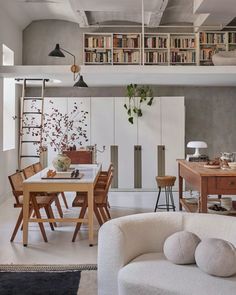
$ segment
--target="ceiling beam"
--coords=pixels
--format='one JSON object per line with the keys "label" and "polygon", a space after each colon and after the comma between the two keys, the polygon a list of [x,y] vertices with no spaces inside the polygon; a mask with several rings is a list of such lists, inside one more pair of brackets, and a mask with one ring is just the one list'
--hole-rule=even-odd
{"label": "ceiling beam", "polygon": [[150,16],[149,21],[147,25],[150,27],[156,27],[160,25],[162,17],[168,3],[168,0],[161,0],[163,1],[158,1],[158,8],[157,6],[154,12],[150,12]]}

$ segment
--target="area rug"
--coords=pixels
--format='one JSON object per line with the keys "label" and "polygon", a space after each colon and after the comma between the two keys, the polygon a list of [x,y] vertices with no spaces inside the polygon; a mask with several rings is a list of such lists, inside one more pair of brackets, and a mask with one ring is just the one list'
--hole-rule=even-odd
{"label": "area rug", "polygon": [[50,295],[97,295],[97,265],[0,265],[0,295],[37,295],[41,294]]}

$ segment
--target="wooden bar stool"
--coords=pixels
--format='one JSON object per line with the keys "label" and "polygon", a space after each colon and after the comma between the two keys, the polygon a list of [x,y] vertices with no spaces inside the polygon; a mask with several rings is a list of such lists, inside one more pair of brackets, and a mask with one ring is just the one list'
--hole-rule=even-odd
{"label": "wooden bar stool", "polygon": [[[156,179],[157,185],[159,189],[155,209],[155,213],[157,209],[166,209],[168,212],[171,208],[174,212],[175,210],[175,206],[172,191],[172,187],[174,186],[176,178],[175,176],[157,176]],[[166,203],[161,205],[159,205],[159,201],[161,193],[162,188],[164,188],[165,193]]]}

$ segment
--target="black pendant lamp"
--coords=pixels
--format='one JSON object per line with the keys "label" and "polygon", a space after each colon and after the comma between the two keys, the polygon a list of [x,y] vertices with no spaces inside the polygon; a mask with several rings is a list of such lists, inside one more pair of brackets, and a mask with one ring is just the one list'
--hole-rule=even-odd
{"label": "black pendant lamp", "polygon": [[54,50],[49,53],[49,56],[56,57],[65,57],[65,56],[62,51],[61,52],[60,45],[58,44],[56,44],[56,46]]}
{"label": "black pendant lamp", "polygon": [[81,74],[80,77],[78,81],[73,85],[73,87],[77,87],[82,88],[88,87],[88,85],[84,82],[83,77]]}

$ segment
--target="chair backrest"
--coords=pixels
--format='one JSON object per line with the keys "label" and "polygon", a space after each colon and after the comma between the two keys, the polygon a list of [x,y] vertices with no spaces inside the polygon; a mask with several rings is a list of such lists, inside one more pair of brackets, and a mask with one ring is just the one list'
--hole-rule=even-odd
{"label": "chair backrest", "polygon": [[26,179],[34,175],[35,173],[35,171],[33,165],[31,165],[23,169],[23,172],[24,176]]}
{"label": "chair backrest", "polygon": [[41,164],[42,163],[38,162],[34,164],[33,163],[34,172],[37,173],[41,171],[43,169]]}
{"label": "chair backrest", "polygon": [[16,200],[16,203],[19,204],[19,196],[22,195],[23,195],[23,180],[24,180],[21,172],[17,172],[13,174],[9,176],[8,175],[9,182],[10,180],[10,186],[11,184],[13,194]]}
{"label": "chair backrest", "polygon": [[[102,190],[99,188],[98,188],[100,196],[101,196],[102,193],[102,198],[99,198],[99,204],[100,202],[103,203],[107,203],[108,197],[108,193],[112,182],[113,176],[112,170],[111,172],[107,179],[106,180],[105,186],[103,190]],[[95,188],[95,197],[96,195],[96,186]]]}
{"label": "chair backrest", "polygon": [[75,151],[77,150],[73,151],[63,151],[63,154],[66,154],[71,160],[71,164],[92,164],[93,157],[92,156],[92,151],[82,150]]}

